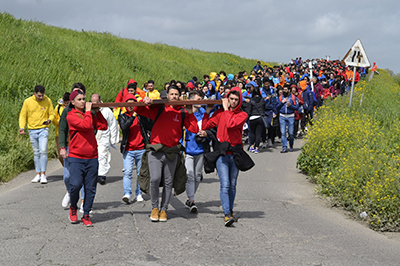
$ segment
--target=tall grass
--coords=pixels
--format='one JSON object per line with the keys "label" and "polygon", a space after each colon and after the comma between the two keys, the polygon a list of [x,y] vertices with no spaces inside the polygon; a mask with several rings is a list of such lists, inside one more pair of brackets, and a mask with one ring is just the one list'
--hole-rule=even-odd
{"label": "tall grass", "polygon": [[[70,91],[73,83],[78,82],[85,84],[89,95],[93,93],[99,93],[104,101],[113,101],[120,89],[124,88],[131,77],[141,85],[149,79],[154,79],[156,89],[161,89],[164,83],[172,79],[186,81],[196,75],[200,80],[203,75],[214,71],[218,72],[223,70],[227,73],[235,73],[245,70],[249,70],[254,66],[255,61],[224,53],[212,53],[195,50],[187,50],[162,44],[152,44],[139,41],[118,38],[110,34],[84,31],[80,32],[49,26],[42,23],[15,19],[12,15],[5,13],[0,13],[0,85],[0,119],[1,123],[0,138],[0,181],[7,181],[20,172],[33,167],[33,157],[28,136],[18,136],[18,117],[24,99],[32,95],[34,86],[38,84],[44,85],[46,89],[46,95],[50,97],[54,104],[66,91]],[[55,151],[53,142],[54,136],[54,129],[52,125],[49,146],[50,155],[54,155]]]}
{"label": "tall grass", "polygon": [[376,230],[398,231],[400,227],[400,189],[399,185],[400,169],[400,122],[399,118],[400,94],[400,87],[396,80],[383,70],[379,70],[381,75],[375,75],[370,84],[362,80],[356,87],[351,109],[349,109],[349,97],[340,97],[328,102],[318,111],[315,123],[311,128],[307,137],[307,142],[302,148],[302,152],[298,159],[297,166],[304,172],[310,175],[312,180],[317,183],[319,192],[331,199],[332,204],[341,206],[353,212],[357,218],[364,210],[368,215],[366,219],[371,227]]}

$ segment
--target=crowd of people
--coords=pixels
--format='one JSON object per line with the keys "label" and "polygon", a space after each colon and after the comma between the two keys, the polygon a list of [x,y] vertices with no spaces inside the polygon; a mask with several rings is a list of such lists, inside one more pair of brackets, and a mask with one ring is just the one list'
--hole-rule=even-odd
{"label": "crowd of people", "polygon": [[[223,71],[206,74],[201,81],[196,77],[186,82],[172,80],[164,84],[161,90],[156,90],[154,81],[150,80],[141,86],[132,78],[117,94],[115,102],[127,102],[126,107],[110,109],[109,107],[93,108],[92,104],[102,103],[100,95],[92,93],[90,101],[86,101],[86,87],[81,83],[73,84],[71,92],[66,92],[53,109],[51,100],[45,94],[45,88],[39,84],[35,87],[33,96],[25,100],[19,118],[19,133],[24,135],[27,126],[33,150],[36,175],[31,182],[46,184],[47,148],[49,126],[53,122],[56,127],[56,143],[60,161],[64,168],[63,178],[67,191],[62,201],[62,206],[70,209],[69,220],[73,223],[78,223],[78,203],[81,198],[80,210],[83,214],[82,221],[85,226],[92,226],[90,215],[98,183],[105,186],[107,173],[110,169],[111,150],[119,141],[123,164],[123,201],[127,204],[143,201],[142,193],[149,194],[152,208],[150,218],[154,222],[165,222],[170,199],[173,193],[177,195],[186,191],[187,198],[185,205],[193,214],[199,210],[195,202],[195,194],[203,177],[203,172],[210,173],[216,170],[220,181],[220,196],[225,226],[230,226],[236,221],[233,210],[239,171],[247,171],[255,165],[248,153],[258,154],[262,149],[271,148],[280,140],[282,147],[281,153],[292,152],[295,138],[304,134],[312,123],[314,110],[323,105],[325,100],[345,94],[349,89],[354,75],[357,82],[368,73],[368,69],[358,68],[354,74],[352,68],[345,67],[340,61],[316,60],[304,60],[296,58],[288,64],[269,67],[258,62],[249,73],[245,71],[234,74],[227,74]],[[195,100],[196,104],[183,106],[164,104],[154,104],[156,99],[166,99],[173,101],[184,99]],[[133,196],[131,182],[134,166],[136,167],[136,188]],[[207,105],[206,99],[221,99],[221,105]],[[133,106],[128,103],[143,101],[144,106]],[[243,148],[243,143],[248,143],[247,153]],[[163,187],[160,201],[160,186]]]}

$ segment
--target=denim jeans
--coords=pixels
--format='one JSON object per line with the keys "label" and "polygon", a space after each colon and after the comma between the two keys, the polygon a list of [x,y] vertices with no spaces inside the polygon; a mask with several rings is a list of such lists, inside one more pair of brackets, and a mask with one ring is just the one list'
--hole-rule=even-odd
{"label": "denim jeans", "polygon": [[70,185],[71,189],[70,193],[71,201],[71,207],[77,208],[77,203],[79,199],[79,191],[84,185],[84,203],[83,207],[84,211],[84,215],[90,214],[89,213],[92,208],[92,205],[95,197],[97,185],[98,173],[98,158],[90,159],[83,159],[70,157],[68,158],[70,165]]}
{"label": "denim jeans", "polygon": [[288,117],[280,116],[279,118],[280,122],[280,126],[281,136],[282,145],[283,149],[287,149],[287,141],[286,126],[288,126],[289,136],[289,144],[292,149],[294,142],[294,127],[295,117]]}
{"label": "denim jeans", "polygon": [[[136,173],[138,177],[139,175],[142,161],[142,157],[145,151],[145,149],[141,149],[143,150],[135,150],[125,151],[123,155],[123,162],[124,172],[123,179],[124,195],[132,195],[131,184],[132,172],[134,163],[136,166]],[[135,195],[137,196],[142,194],[138,181],[136,182],[136,186]]]}
{"label": "denim jeans", "polygon": [[236,192],[236,188],[238,173],[239,175],[239,170],[235,164],[233,156],[228,154],[224,156],[221,156],[217,159],[216,166],[218,174],[220,181],[220,197],[223,210],[225,215],[230,213],[233,209]]}
{"label": "denim jeans", "polygon": [[[69,182],[70,177],[70,173],[69,166],[70,168],[68,156],[65,160],[64,158],[64,165],[63,180],[66,187],[66,189],[69,193],[71,191],[70,184],[70,180]],[[67,146],[66,149],[67,155],[69,150]]]}
{"label": "denim jeans", "polygon": [[35,169],[37,173],[44,172],[46,171],[48,158],[47,151],[47,144],[48,142],[49,128],[47,127],[39,129],[32,129],[28,130],[31,144],[33,149]]}

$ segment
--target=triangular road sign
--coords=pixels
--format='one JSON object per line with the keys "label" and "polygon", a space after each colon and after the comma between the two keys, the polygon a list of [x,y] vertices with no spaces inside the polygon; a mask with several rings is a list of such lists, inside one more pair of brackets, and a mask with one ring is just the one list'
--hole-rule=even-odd
{"label": "triangular road sign", "polygon": [[357,40],[350,49],[347,53],[342,61],[343,62],[348,66],[365,67],[369,67],[371,66],[365,51],[361,42],[359,38]]}

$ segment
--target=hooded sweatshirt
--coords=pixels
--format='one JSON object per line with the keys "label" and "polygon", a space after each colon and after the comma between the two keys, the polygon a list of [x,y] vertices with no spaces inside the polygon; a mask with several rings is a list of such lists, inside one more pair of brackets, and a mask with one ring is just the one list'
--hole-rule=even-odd
{"label": "hooded sweatshirt", "polygon": [[101,113],[102,112],[97,112],[94,116],[89,110],[84,113],[76,109],[72,109],[67,115],[67,120],[69,128],[69,135],[70,139],[69,144],[69,157],[77,158],[82,159],[94,159],[98,157],[97,143],[94,130],[107,130],[108,126],[107,122]]}
{"label": "hooded sweatshirt", "polygon": [[[173,147],[178,145],[182,134],[182,123],[181,106],[170,106],[166,104],[164,109],[153,126],[150,140],[150,144],[162,144],[167,147]],[[134,111],[140,115],[150,118],[154,121],[158,113],[160,106],[138,106],[134,108]],[[183,125],[184,125],[186,129],[193,133],[197,133],[199,130],[196,117],[192,114],[189,114],[185,109],[185,117]]]}
{"label": "hooded sweatshirt", "polygon": [[[143,137],[141,133],[141,128],[139,120],[135,115],[127,109],[126,112],[119,115],[118,120],[123,134],[123,138],[121,144],[121,152],[135,150],[140,150],[145,148]],[[123,102],[127,102],[128,100],[132,100],[137,101],[135,97],[131,94],[125,94]]]}
{"label": "hooded sweatshirt", "polygon": [[236,91],[240,93],[239,99],[239,103],[237,107],[233,111],[229,110],[223,111],[216,113],[209,119],[209,114],[205,113],[203,119],[202,125],[202,129],[205,130],[210,129],[216,126],[218,127],[217,132],[217,138],[219,142],[229,142],[232,147],[239,144],[242,145],[242,136],[243,126],[248,118],[248,114],[240,110],[242,103],[242,95],[240,89],[237,87],[233,87],[230,91],[227,96],[228,98],[232,91]]}

